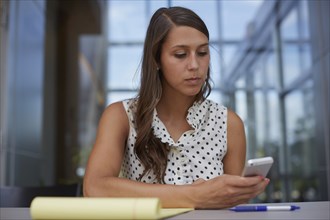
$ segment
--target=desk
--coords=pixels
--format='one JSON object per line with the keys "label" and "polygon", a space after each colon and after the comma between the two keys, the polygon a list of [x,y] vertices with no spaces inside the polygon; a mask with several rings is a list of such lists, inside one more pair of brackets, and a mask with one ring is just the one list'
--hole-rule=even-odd
{"label": "desk", "polygon": [[219,220],[224,219],[228,220],[232,219],[239,220],[247,220],[251,219],[255,220],[262,219],[262,220],[269,219],[281,219],[292,220],[296,219],[303,220],[329,220],[330,218],[330,201],[323,201],[321,202],[304,202],[298,203],[266,204],[269,205],[290,205],[294,204],[300,206],[301,210],[289,211],[279,211],[257,212],[235,212],[227,210],[197,210],[173,217],[168,219],[173,220],[200,220],[204,219],[213,220]]}
{"label": "desk", "polygon": [[[215,220],[228,219],[242,220],[255,219],[253,220],[262,219],[288,219],[292,220],[297,219],[302,220],[306,219],[311,220],[329,220],[330,218],[329,210],[330,210],[330,201],[324,201],[320,202],[313,202],[293,203],[301,207],[301,210],[291,211],[280,211],[258,212],[248,212],[240,213],[227,210],[196,210],[173,217],[167,220],[199,220],[206,219]],[[0,208],[0,220],[31,220],[29,208]],[[284,203],[280,205],[288,204],[289,203]],[[274,205],[279,205],[278,203]]]}

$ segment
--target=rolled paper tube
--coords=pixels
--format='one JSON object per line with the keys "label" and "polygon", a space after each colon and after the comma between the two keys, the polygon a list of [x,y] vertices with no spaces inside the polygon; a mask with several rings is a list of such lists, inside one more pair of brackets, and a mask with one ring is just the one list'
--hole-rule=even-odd
{"label": "rolled paper tube", "polygon": [[48,220],[55,219],[59,220],[64,219],[68,220],[77,219],[82,220],[91,219],[95,220],[104,219],[159,219],[172,216],[192,210],[194,208],[184,208],[162,209],[160,200],[157,198],[95,198],[73,197],[37,197],[31,202],[30,213],[33,220]]}

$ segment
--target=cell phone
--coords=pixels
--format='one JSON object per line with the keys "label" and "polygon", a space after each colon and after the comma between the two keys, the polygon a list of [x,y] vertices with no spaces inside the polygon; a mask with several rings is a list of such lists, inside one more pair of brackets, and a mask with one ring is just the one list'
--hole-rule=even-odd
{"label": "cell phone", "polygon": [[245,167],[243,171],[242,176],[248,177],[251,176],[261,176],[266,177],[274,161],[272,157],[262,157],[264,158],[249,159],[246,163]]}

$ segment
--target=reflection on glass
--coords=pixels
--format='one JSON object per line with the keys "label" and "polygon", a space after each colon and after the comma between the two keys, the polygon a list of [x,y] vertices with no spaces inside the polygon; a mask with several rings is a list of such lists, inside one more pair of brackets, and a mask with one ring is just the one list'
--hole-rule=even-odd
{"label": "reflection on glass", "polygon": [[319,182],[318,181],[318,168],[317,152],[315,149],[315,119],[313,105],[312,106],[314,96],[313,93],[313,86],[312,81],[308,81],[299,89],[288,95],[285,99],[285,113],[287,117],[286,125],[287,131],[288,153],[290,157],[289,165],[291,190],[291,196],[295,196],[294,198],[300,201],[307,201],[316,200],[320,192],[317,191]]}
{"label": "reflection on glass", "polygon": [[283,62],[284,86],[288,86],[301,75],[306,73],[310,69],[311,65],[311,58],[310,41],[308,31],[308,14],[306,8],[306,1],[300,1],[297,7],[293,10],[290,13],[284,20],[280,27],[282,40]]}
{"label": "reflection on glass", "polygon": [[108,71],[112,74],[109,74],[108,79],[108,88],[115,89],[136,89],[139,84],[140,76],[140,63],[142,55],[142,46],[114,46],[109,48],[109,54]]}

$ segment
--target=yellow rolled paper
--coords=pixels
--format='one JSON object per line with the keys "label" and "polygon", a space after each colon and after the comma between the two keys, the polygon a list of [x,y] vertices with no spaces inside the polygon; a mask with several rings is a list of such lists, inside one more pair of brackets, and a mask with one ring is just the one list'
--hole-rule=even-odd
{"label": "yellow rolled paper", "polygon": [[31,204],[30,211],[32,219],[45,219],[43,220],[52,219],[104,219],[157,219],[161,217],[161,207],[160,200],[156,198],[94,198],[72,197],[36,197]]}

